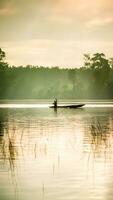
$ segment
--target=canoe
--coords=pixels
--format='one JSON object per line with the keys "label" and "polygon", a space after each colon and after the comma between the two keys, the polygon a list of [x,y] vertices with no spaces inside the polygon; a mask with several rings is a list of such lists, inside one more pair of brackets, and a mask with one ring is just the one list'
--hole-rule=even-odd
{"label": "canoe", "polygon": [[[84,106],[86,104],[77,104],[75,105],[61,105],[57,106],[56,110],[58,108],[79,108]],[[54,106],[50,106],[50,108],[56,108]]]}

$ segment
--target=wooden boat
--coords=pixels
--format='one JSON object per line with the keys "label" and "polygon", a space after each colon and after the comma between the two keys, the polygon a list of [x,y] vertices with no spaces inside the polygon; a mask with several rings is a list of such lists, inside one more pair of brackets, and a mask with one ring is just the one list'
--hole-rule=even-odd
{"label": "wooden boat", "polygon": [[55,108],[55,109],[59,108],[74,108],[72,109],[77,108],[79,108],[84,106],[86,104],[78,104],[74,105],[60,105],[56,107],[56,108],[54,106],[50,106],[50,108]]}

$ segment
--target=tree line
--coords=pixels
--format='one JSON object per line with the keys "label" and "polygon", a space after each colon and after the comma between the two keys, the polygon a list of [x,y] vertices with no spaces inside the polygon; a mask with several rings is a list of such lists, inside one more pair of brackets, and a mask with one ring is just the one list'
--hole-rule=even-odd
{"label": "tree line", "polygon": [[6,56],[4,51],[0,47],[0,99],[41,99],[45,98],[46,99],[50,99],[56,97],[62,99],[64,98],[69,99],[112,99],[113,97],[113,59],[107,59],[104,53],[97,53],[92,55],[86,54],[84,56],[84,62],[82,67],[78,68],[70,68],[48,67],[43,67],[27,65],[26,67],[21,66],[15,67],[17,66],[11,66],[4,61]]}

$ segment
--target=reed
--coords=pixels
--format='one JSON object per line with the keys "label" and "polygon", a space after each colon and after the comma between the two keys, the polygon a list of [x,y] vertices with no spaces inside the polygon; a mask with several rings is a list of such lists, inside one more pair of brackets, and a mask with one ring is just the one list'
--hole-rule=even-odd
{"label": "reed", "polygon": [[109,147],[110,148],[111,146],[111,137],[112,133],[110,132],[108,132],[108,128],[102,125],[101,124],[98,120],[96,123],[91,124],[89,128],[90,136],[91,143],[93,146],[93,150],[98,151],[107,151]]}

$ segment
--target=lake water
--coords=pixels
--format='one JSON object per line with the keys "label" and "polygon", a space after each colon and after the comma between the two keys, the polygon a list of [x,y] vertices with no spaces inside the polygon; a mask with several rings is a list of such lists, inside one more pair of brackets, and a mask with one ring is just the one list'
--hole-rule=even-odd
{"label": "lake water", "polygon": [[[80,109],[58,109],[57,112],[49,108],[50,102],[24,101],[8,101],[4,102],[1,102],[0,107],[0,200],[81,200],[113,200],[113,101],[98,101],[86,102],[86,105]],[[61,102],[61,104],[69,102]]]}

